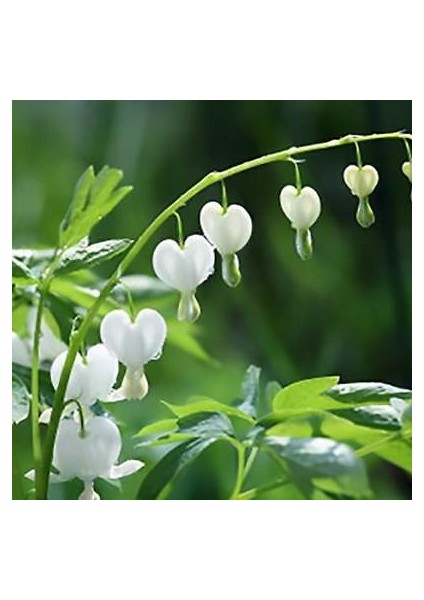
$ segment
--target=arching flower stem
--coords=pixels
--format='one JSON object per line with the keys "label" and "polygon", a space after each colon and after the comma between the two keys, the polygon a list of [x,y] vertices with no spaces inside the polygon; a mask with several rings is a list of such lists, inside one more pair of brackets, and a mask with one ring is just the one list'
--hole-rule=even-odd
{"label": "arching flower stem", "polygon": [[148,226],[134,243],[103,288],[99,295],[88,310],[79,328],[70,339],[69,349],[55,397],[53,408],[45,443],[41,468],[37,469],[36,484],[36,499],[46,499],[54,445],[56,434],[64,404],[64,396],[74,361],[82,341],[85,337],[99,309],[110,293],[119,282],[122,276],[157,230],[177,211],[184,206],[195,196],[212,185],[233,176],[252,169],[276,162],[288,160],[292,157],[316,151],[325,150],[346,145],[371,141],[394,139],[412,140],[412,134],[397,131],[388,133],[361,135],[348,135],[338,139],[296,147],[292,147],[244,162],[224,170],[211,172],[192,186],[161,212]]}

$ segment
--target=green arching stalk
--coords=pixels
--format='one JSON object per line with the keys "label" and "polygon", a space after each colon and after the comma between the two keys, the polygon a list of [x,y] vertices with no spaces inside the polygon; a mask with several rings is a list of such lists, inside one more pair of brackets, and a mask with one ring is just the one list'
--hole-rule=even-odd
{"label": "green arching stalk", "polygon": [[84,414],[84,412],[81,404],[78,400],[74,399],[73,399],[66,401],[63,406],[63,408],[64,408],[70,404],[75,403],[79,414],[80,426],[80,431],[81,437],[85,437],[86,433]]}
{"label": "green arching stalk", "polygon": [[232,492],[230,498],[232,500],[237,499],[241,491],[243,484],[244,480],[245,464],[245,458],[246,448],[242,444],[238,443],[235,447],[237,451],[237,472],[235,484]]}
{"label": "green arching stalk", "polygon": [[337,147],[362,142],[392,139],[401,139],[412,140],[412,135],[398,131],[389,133],[362,135],[348,135],[338,139],[298,147],[294,147],[259,157],[221,171],[215,171],[205,176],[180,196],[157,216],[133,244],[86,314],[79,328],[71,339],[67,356],[56,393],[50,422],[47,433],[43,456],[43,463],[41,469],[41,482],[37,496],[37,500],[46,498],[54,444],[58,425],[63,408],[65,392],[75,358],[79,347],[99,309],[113,288],[118,284],[121,277],[156,231],[160,228],[162,224],[200,192],[218,182],[251,169],[284,160],[288,160],[293,156]]}
{"label": "green arching stalk", "polygon": [[403,138],[403,140],[405,147],[409,163],[410,162],[412,162],[412,154],[410,146],[408,140],[405,138]]}

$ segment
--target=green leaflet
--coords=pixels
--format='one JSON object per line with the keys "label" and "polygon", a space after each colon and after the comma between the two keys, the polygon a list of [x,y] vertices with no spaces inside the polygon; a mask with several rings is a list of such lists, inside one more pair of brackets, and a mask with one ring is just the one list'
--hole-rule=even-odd
{"label": "green leaflet", "polygon": [[35,275],[27,265],[16,257],[12,256],[12,283],[18,285],[29,285],[37,283],[37,279]]}
{"label": "green leaflet", "polygon": [[402,423],[398,412],[390,405],[367,405],[365,406],[361,406],[343,409],[337,409],[332,411],[335,415],[351,421],[357,424],[372,428],[391,430],[400,430],[402,427]]}
{"label": "green leaflet", "polygon": [[253,418],[257,416],[258,405],[260,396],[259,383],[261,369],[251,364],[246,371],[242,384],[243,400],[238,406],[238,408],[249,416]]}
{"label": "green leaflet", "polygon": [[163,404],[174,414],[179,418],[202,412],[220,412],[230,416],[234,416],[253,424],[255,421],[248,415],[238,408],[224,404],[215,400],[203,397],[195,397],[195,400],[185,405],[175,405],[162,401]]}
{"label": "green leaflet", "polygon": [[104,217],[111,212],[124,197],[132,190],[132,186],[117,187],[123,176],[122,171],[106,166],[95,176],[94,169],[90,166],[82,175],[76,184],[70,205],[65,217],[60,226],[59,244],[61,248],[73,246],[90,233],[91,229]]}
{"label": "green leaflet", "polygon": [[314,378],[295,382],[285,387],[279,392],[275,396],[273,400],[273,410],[277,411],[290,408],[308,408],[325,409],[339,406],[334,402],[322,394],[337,384],[339,380],[339,376],[330,376],[326,377]]}
{"label": "green leaflet", "polygon": [[58,273],[62,274],[89,268],[111,259],[123,252],[131,245],[132,240],[126,239],[112,239],[86,246],[80,245],[70,248],[63,253],[59,262],[55,270]]}
{"label": "green leaflet", "polygon": [[371,403],[386,402],[394,397],[405,399],[409,399],[413,396],[411,390],[396,387],[391,385],[379,382],[359,382],[357,383],[350,383],[337,385],[331,389],[326,391],[325,395],[331,397],[339,402],[348,403]]}

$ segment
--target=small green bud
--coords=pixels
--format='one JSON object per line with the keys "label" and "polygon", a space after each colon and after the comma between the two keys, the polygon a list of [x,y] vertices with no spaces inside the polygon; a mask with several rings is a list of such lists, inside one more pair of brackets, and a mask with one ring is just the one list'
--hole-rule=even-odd
{"label": "small green bud", "polygon": [[230,287],[236,287],[240,283],[241,279],[241,275],[239,267],[239,262],[238,258],[236,254],[230,254],[222,257],[222,277],[225,283]]}
{"label": "small green bud", "polygon": [[200,317],[201,309],[199,304],[195,296],[194,292],[182,292],[179,303],[177,316],[178,320],[182,321],[186,321],[192,323],[196,321]]}
{"label": "small green bud", "polygon": [[296,229],[295,245],[298,256],[303,260],[307,260],[311,258],[313,253],[312,237],[311,233],[309,229]]}
{"label": "small green bud", "polygon": [[360,198],[356,214],[356,219],[358,223],[361,227],[366,228],[370,227],[375,221],[375,216],[369,202],[368,196],[363,198]]}

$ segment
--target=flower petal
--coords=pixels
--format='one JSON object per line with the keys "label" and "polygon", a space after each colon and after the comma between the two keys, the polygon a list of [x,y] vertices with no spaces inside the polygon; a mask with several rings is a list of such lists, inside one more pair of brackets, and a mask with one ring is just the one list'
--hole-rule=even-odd
{"label": "flower petal", "polygon": [[86,406],[90,406],[98,400],[104,400],[110,394],[117,377],[119,368],[118,361],[115,355],[110,352],[104,344],[97,344],[89,349],[86,358],[86,365],[84,365],[84,377],[80,399]]}
{"label": "flower petal", "polygon": [[134,473],[146,465],[143,462],[138,460],[127,460],[120,464],[112,466],[112,467],[107,475],[107,478],[112,479],[118,479],[130,475]]}
{"label": "flower petal", "polygon": [[[80,354],[77,354],[72,368],[65,395],[65,400],[73,399],[77,399],[81,396],[84,377],[84,365]],[[50,370],[50,375],[53,387],[57,389],[67,355],[67,351],[65,351],[56,358],[52,364]]]}
{"label": "flower petal", "polygon": [[27,367],[31,367],[32,361],[30,349],[28,345],[17,333],[12,331],[12,362]]}
{"label": "flower petal", "polygon": [[210,243],[214,245],[222,256],[236,253],[244,247],[250,238],[252,231],[252,221],[250,215],[242,206],[234,204],[229,206],[225,212],[220,204],[216,202],[209,202],[203,206],[200,215],[200,223],[204,234]]}

